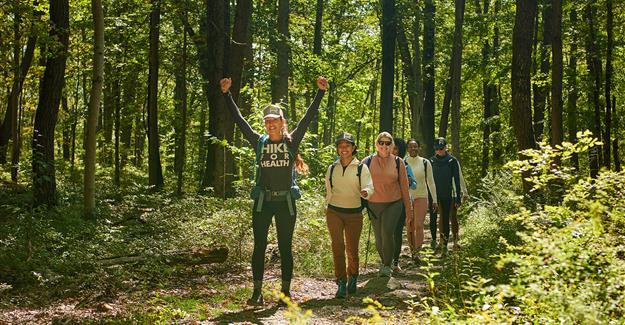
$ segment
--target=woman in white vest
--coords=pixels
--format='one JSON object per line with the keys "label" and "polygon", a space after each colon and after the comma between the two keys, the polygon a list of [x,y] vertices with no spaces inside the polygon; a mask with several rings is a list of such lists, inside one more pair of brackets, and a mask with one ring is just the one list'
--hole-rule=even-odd
{"label": "woman in white vest", "polygon": [[[339,159],[329,166],[325,177],[326,193],[326,218],[330,236],[333,255],[334,269],[338,289],[335,295],[336,298],[345,298],[346,294],[354,294],[357,289],[357,279],[359,272],[359,260],[358,247],[363,224],[363,219],[361,198],[367,199],[375,192],[367,164],[361,164],[355,156],[357,152],[354,137],[348,133],[343,133],[336,138],[336,148]],[[347,266],[345,261],[347,256]]]}

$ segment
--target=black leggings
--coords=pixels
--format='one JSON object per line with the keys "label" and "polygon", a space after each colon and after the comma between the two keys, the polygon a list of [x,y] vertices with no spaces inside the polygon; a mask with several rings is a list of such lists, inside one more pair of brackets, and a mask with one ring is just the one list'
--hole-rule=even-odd
{"label": "black leggings", "polygon": [[281,279],[284,281],[291,281],[293,269],[292,241],[296,218],[297,211],[295,205],[295,201],[293,201],[293,207],[294,215],[290,214],[288,205],[286,200],[282,201],[264,201],[261,212],[256,212],[257,201],[255,201],[252,222],[254,241],[254,250],[252,256],[252,266],[253,280],[258,281],[263,280],[266,248],[269,228],[275,215],[278,246],[280,254],[281,264]]}
{"label": "black leggings", "polygon": [[438,198],[438,213],[434,212],[430,207],[430,224],[429,224],[432,240],[435,241],[437,233],[437,220],[438,214],[441,214],[442,216],[443,245],[447,245],[449,237],[450,229],[450,224],[449,222],[452,202],[452,198]]}

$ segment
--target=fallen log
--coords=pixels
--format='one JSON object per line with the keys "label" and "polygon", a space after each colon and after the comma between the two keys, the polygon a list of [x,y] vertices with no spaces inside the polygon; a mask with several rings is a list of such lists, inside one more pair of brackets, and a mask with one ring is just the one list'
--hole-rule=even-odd
{"label": "fallen log", "polygon": [[228,247],[223,247],[209,248],[196,248],[188,250],[169,252],[162,255],[134,255],[114,257],[98,260],[99,265],[106,267],[132,263],[144,262],[150,259],[155,259],[163,262],[169,265],[181,264],[186,265],[196,265],[218,263],[226,261],[229,252]]}

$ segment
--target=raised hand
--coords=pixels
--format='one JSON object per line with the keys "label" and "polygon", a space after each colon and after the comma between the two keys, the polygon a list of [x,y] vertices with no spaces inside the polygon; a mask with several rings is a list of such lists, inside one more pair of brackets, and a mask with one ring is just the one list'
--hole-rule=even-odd
{"label": "raised hand", "polygon": [[220,80],[220,85],[222,93],[224,93],[224,94],[228,92],[231,86],[232,82],[231,78],[224,78]]}
{"label": "raised hand", "polygon": [[326,91],[328,87],[328,82],[326,78],[322,76],[319,76],[316,81],[317,85],[320,90]]}

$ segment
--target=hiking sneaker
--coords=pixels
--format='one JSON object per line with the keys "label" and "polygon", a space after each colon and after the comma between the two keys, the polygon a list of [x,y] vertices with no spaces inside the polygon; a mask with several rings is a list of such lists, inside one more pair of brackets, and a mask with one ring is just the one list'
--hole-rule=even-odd
{"label": "hiking sneaker", "polygon": [[254,290],[252,295],[247,301],[247,305],[254,306],[260,306],[264,304],[262,293],[262,292],[259,288],[258,290]]}
{"label": "hiking sneaker", "polygon": [[355,275],[351,275],[353,276],[349,276],[347,286],[347,290],[348,294],[355,294],[357,290],[357,276]]}
{"label": "hiking sneaker", "polygon": [[382,267],[379,271],[379,276],[382,277],[386,277],[390,278],[392,274],[392,270],[390,266],[382,266]]}
{"label": "hiking sneaker", "polygon": [[344,279],[338,279],[337,282],[338,288],[334,298],[337,298],[342,299],[346,297],[347,291],[346,283]]}
{"label": "hiking sneaker", "polygon": [[393,273],[400,273],[402,270],[400,266],[399,267],[399,263],[397,260],[393,262],[393,264],[392,269]]}

